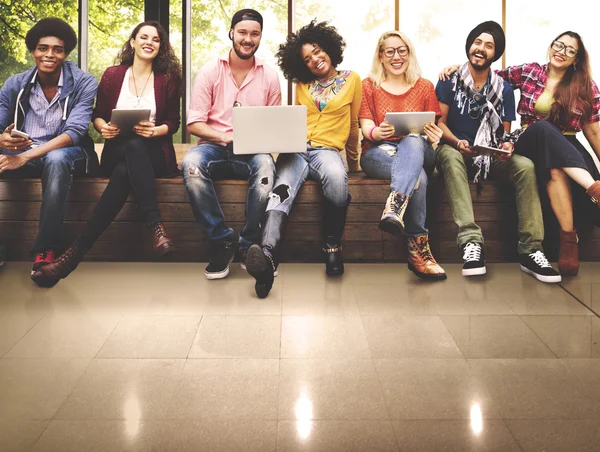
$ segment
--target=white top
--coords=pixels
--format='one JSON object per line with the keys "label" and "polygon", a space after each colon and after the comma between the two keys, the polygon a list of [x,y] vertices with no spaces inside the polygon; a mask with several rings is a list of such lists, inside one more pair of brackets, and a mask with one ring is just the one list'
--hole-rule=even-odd
{"label": "white top", "polygon": [[[156,108],[155,95],[153,86],[147,92],[145,95],[138,99],[136,95],[129,90],[129,82],[131,75],[131,67],[129,67],[125,75],[117,103],[115,109],[150,109],[150,122],[155,123],[156,119]],[[141,81],[136,79],[138,92],[142,91],[146,82],[146,80]]]}

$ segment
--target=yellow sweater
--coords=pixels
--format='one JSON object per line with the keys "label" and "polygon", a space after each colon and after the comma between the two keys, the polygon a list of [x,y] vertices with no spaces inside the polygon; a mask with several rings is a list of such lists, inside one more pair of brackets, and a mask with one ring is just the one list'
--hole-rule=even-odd
{"label": "yellow sweater", "polygon": [[296,84],[296,104],[307,106],[307,140],[311,145],[329,147],[339,151],[346,150],[346,158],[350,170],[357,170],[359,166],[358,145],[359,137],[358,116],[362,95],[362,87],[359,75],[355,72],[351,72],[341,90],[334,98],[330,100],[322,111],[317,108],[308,89],[308,84],[300,83]]}

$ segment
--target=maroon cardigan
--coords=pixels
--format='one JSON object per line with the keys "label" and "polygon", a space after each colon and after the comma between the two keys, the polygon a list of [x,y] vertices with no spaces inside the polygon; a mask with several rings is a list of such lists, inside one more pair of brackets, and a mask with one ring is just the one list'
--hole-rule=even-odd
{"label": "maroon cardigan", "polygon": [[[156,126],[166,124],[168,128],[168,134],[151,139],[159,140],[165,156],[166,175],[171,176],[178,174],[176,158],[172,136],[178,129],[180,125],[180,97],[175,94],[177,90],[172,79],[167,82],[165,73],[154,73],[154,90],[156,106]],[[92,119],[101,118],[109,123],[112,111],[116,106],[127,69],[131,66],[125,65],[108,67],[103,75],[98,88],[96,103],[93,113]]]}

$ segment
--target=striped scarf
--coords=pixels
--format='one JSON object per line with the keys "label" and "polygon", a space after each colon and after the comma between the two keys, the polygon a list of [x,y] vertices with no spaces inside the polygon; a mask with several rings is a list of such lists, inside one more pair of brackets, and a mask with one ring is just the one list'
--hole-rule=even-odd
{"label": "striped scarf", "polygon": [[[505,133],[502,121],[503,107],[502,96],[504,80],[490,70],[490,77],[484,88],[483,95],[486,101],[480,106],[481,110],[479,118],[480,124],[474,140],[474,144],[497,148],[499,148]],[[455,100],[462,114],[475,102],[474,98],[478,93],[466,62],[454,75],[452,79],[452,89],[455,93]],[[487,179],[492,159],[492,155],[479,155],[473,159],[473,165],[478,168],[473,182],[478,182],[480,176],[483,171],[482,179]]]}

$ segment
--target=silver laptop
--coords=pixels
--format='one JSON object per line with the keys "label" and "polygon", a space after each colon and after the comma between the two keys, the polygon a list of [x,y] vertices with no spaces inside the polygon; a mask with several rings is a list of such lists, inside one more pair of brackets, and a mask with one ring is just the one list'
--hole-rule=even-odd
{"label": "silver laptop", "polygon": [[306,152],[307,124],[307,111],[306,106],[265,106],[245,107],[233,107],[233,154],[287,153]]}

